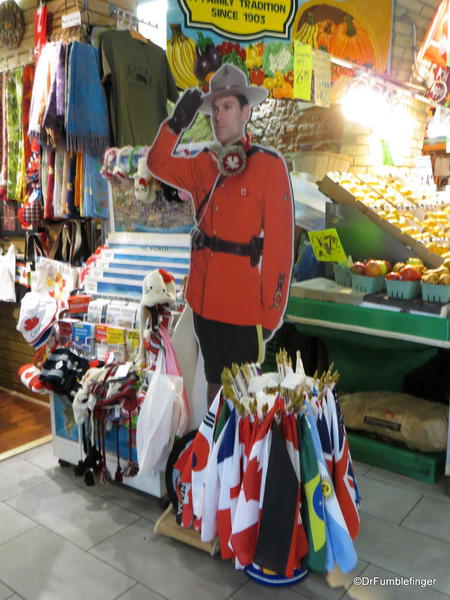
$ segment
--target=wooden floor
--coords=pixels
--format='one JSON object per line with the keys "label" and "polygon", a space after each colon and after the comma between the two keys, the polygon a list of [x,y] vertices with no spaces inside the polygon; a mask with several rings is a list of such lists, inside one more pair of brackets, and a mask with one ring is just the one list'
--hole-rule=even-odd
{"label": "wooden floor", "polygon": [[0,390],[0,455],[13,449],[31,444],[37,440],[45,437],[51,435],[50,408],[46,406],[25,399]]}

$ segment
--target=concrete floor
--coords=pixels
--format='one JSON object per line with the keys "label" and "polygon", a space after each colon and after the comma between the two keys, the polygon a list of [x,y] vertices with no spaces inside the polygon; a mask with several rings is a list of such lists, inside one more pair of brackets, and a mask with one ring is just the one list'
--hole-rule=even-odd
{"label": "concrete floor", "polygon": [[[450,499],[445,478],[434,486],[376,468],[356,463],[356,471],[362,497],[361,531],[356,543],[359,560],[356,570],[346,575],[337,570],[326,576],[309,575],[304,582],[287,588],[274,590],[249,581],[243,573],[235,571],[230,563],[153,533],[153,524],[161,513],[157,500],[123,486],[112,485],[87,488],[82,480],[75,478],[71,468],[60,468],[52,452],[50,443],[0,463],[0,600],[155,600],[163,598],[171,600],[299,600],[303,599],[416,600],[450,600]],[[409,577],[434,580],[426,587],[410,584]],[[357,576],[370,585],[357,585]],[[395,577],[404,578],[403,584],[395,584]],[[387,578],[394,578],[394,585],[388,585]]]}

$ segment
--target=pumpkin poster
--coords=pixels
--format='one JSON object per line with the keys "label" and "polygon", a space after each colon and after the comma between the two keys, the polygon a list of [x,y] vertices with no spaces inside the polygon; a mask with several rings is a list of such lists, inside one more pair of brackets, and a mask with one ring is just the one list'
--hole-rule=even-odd
{"label": "pumpkin poster", "polygon": [[[167,58],[178,88],[198,87],[204,91],[208,90],[211,77],[223,63],[230,62],[244,71],[250,83],[267,88],[271,98],[294,98],[294,40],[353,63],[370,67],[381,73],[385,72],[389,61],[392,13],[392,0],[329,0],[325,3],[317,0],[168,0],[167,25]],[[333,78],[338,77],[341,67],[334,67]]]}
{"label": "pumpkin poster", "polygon": [[329,51],[332,56],[374,69],[378,72],[382,73],[386,71],[388,65],[390,49],[392,10],[392,0],[378,0],[374,2],[366,0],[328,0],[325,4],[319,0],[312,0],[301,5],[295,15],[292,30],[292,37],[319,49]]}

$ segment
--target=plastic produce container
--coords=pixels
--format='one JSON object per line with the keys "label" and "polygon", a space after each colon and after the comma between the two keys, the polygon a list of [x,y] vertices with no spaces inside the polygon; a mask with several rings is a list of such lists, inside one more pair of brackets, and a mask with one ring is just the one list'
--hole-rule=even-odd
{"label": "plastic produce container", "polygon": [[352,290],[359,291],[367,294],[370,293],[375,293],[383,290],[385,286],[385,276],[373,277],[365,276],[352,273],[351,275],[352,283]]}
{"label": "plastic produce container", "polygon": [[410,281],[392,280],[386,279],[386,288],[388,297],[392,298],[405,299],[412,299],[418,296],[420,288],[420,281]]}
{"label": "plastic produce container", "polygon": [[348,287],[352,287],[352,275],[351,270],[349,267],[342,265],[338,263],[334,263],[333,266],[335,280],[337,284],[343,286]]}
{"label": "plastic produce container", "polygon": [[432,284],[421,282],[422,299],[426,301],[432,302],[447,303],[450,301],[450,285],[446,285]]}

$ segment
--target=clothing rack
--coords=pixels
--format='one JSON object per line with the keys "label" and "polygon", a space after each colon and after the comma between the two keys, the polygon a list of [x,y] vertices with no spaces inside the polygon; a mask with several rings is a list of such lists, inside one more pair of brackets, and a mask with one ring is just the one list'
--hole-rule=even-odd
{"label": "clothing rack", "polygon": [[137,16],[130,12],[118,7],[112,3],[109,3],[109,12],[110,16],[118,22],[123,21],[131,26],[134,26],[137,30],[138,23],[152,27],[158,30],[158,25],[146,20],[140,19]]}

